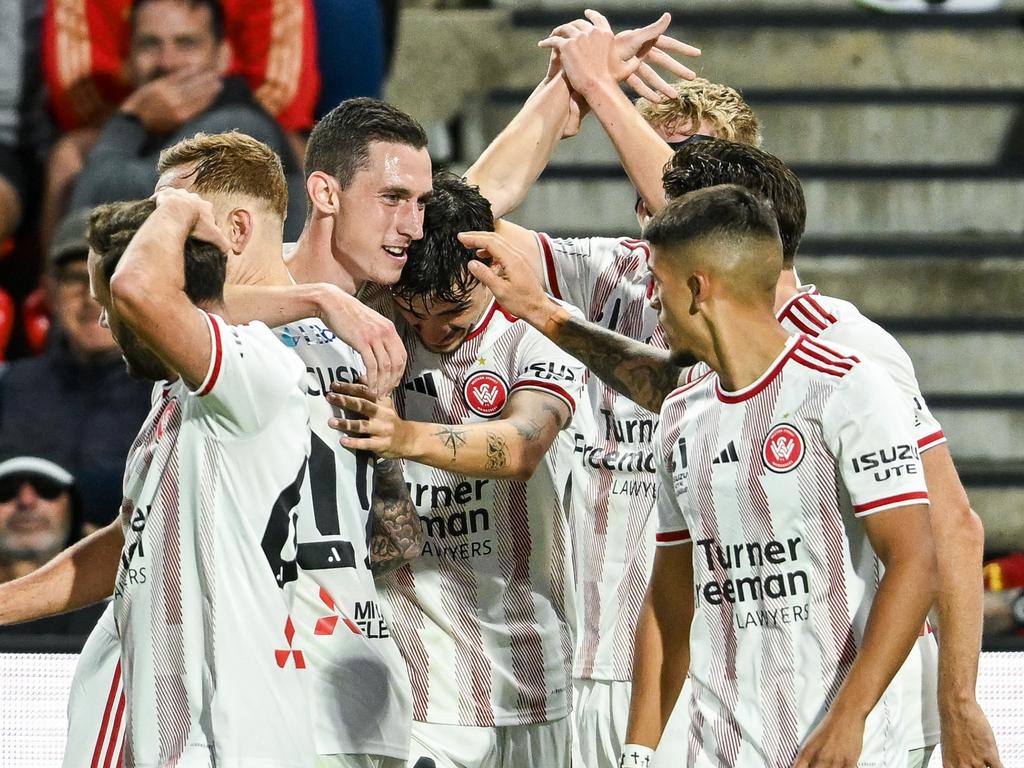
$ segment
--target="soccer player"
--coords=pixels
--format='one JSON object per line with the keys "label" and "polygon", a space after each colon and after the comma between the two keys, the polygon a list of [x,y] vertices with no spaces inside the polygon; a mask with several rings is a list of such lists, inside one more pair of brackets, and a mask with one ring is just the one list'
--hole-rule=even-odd
{"label": "soccer player", "polygon": [[502,309],[465,269],[473,254],[456,241],[458,231],[491,227],[488,202],[457,178],[444,174],[434,177],[434,195],[427,203],[425,238],[410,247],[410,265],[390,292],[409,345],[409,366],[393,408],[367,399],[363,386],[335,385],[331,402],[366,419],[336,419],[348,447],[406,459],[406,473],[427,537],[422,556],[381,582],[394,616],[394,629],[411,673],[414,717],[410,766],[457,768],[480,766],[569,766],[571,630],[571,576],[564,516],[572,438],[566,430],[582,390],[583,367]]}
{"label": "soccer player", "polygon": [[[279,765],[308,766],[314,753],[305,690],[298,668],[281,663],[281,654],[292,655],[287,596],[274,576],[288,542],[268,538],[275,508],[291,509],[298,500],[296,490],[307,472],[309,412],[301,389],[302,368],[263,325],[230,326],[219,317],[229,241],[215,225],[211,205],[188,193],[167,190],[151,202],[98,208],[90,221],[90,286],[132,373],[164,384],[155,388],[154,405],[128,457],[121,517],[125,541],[114,589],[115,615],[120,640],[126,708],[125,763],[131,765],[183,763],[240,765],[262,760]],[[192,233],[217,247],[191,244]]]}
{"label": "soccer player", "polygon": [[[616,765],[624,742],[628,714],[635,628],[654,553],[655,482],[652,441],[657,415],[620,394],[595,375],[588,378],[586,407],[597,421],[596,433],[579,429],[584,420],[574,421],[577,438],[573,467],[572,535],[577,591],[577,629],[573,671],[574,763],[587,767]],[[633,166],[638,190],[653,187],[661,201],[660,169],[673,152],[667,142],[680,143],[695,134],[720,136],[752,144],[760,143],[758,119],[734,89],[700,79],[682,80],[670,88],[677,98],[659,99],[652,93],[631,106],[617,83],[602,54],[579,64],[574,48],[552,54],[552,70],[520,112],[467,172],[467,180],[478,183],[498,217],[517,206],[545,164],[572,114],[573,99],[585,100],[614,137],[615,125],[639,123],[652,139],[661,160]],[[647,245],[633,236],[618,238],[556,238],[499,218],[494,228],[528,258],[529,269],[551,295],[578,308],[585,318],[615,332],[664,349],[666,341],[648,304]],[[619,140],[630,142],[622,155],[626,161],[638,156],[637,139],[628,131]],[[555,32],[592,28],[592,24],[577,22]],[[637,214],[645,219],[647,207],[641,197]],[[607,46],[614,44],[611,30],[605,29]],[[674,723],[669,732],[683,739]],[[562,67],[570,60],[568,79]],[[626,116],[609,113],[624,108]]]}
{"label": "soccer player", "polygon": [[[792,332],[812,331],[824,339],[849,345],[882,366],[899,385],[915,415],[918,444],[931,498],[930,515],[939,552],[939,623],[948,629],[939,657],[940,671],[936,682],[936,649],[930,626],[926,628],[899,679],[908,687],[905,706],[907,742],[919,750],[915,758],[926,763],[932,747],[938,742],[940,713],[944,744],[949,743],[949,754],[972,755],[998,766],[998,754],[990,728],[973,695],[979,651],[980,623],[980,587],[975,588],[972,574],[980,569],[982,539],[980,522],[971,509],[956,473],[939,425],[928,410],[907,355],[887,332],[861,315],[852,304],[819,294],[813,286],[801,286],[793,262],[805,224],[806,210],[799,181],[781,161],[758,149],[726,141],[715,140],[692,143],[678,149],[664,180],[670,198],[720,183],[737,183],[758,192],[773,204],[783,244],[784,266],[779,280],[775,307],[781,322]],[[528,268],[507,262],[502,281],[491,281],[486,273],[477,273],[515,313],[541,328],[562,347],[588,364],[592,371],[621,392],[650,408],[659,408],[666,395],[686,380],[691,369],[671,364],[667,354],[561,313],[560,306],[546,298],[536,281],[518,279]],[[936,685],[941,706],[936,705]]]}
{"label": "soccer player", "polygon": [[[674,202],[651,222],[653,298],[674,357],[691,349],[715,370],[673,394],[664,407],[657,443],[660,481],[658,552],[638,632],[630,740],[622,764],[645,765],[688,671],[692,679],[690,765],[854,765],[863,748],[863,764],[904,765],[907,752],[899,728],[900,687],[886,688],[914,642],[931,601],[934,560],[911,412],[893,383],[878,368],[843,349],[787,333],[773,317],[774,295],[783,256],[774,214],[768,206],[738,187],[717,187]],[[485,235],[472,240],[494,258],[505,245]]]}

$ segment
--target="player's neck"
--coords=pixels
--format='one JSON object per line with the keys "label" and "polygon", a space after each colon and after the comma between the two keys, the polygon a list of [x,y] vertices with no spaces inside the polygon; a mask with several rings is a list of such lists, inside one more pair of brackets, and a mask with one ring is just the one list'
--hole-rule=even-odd
{"label": "player's neck", "polygon": [[790,300],[799,292],[800,284],[799,277],[794,266],[787,269],[783,269],[776,285],[775,305],[774,306],[776,313]]}
{"label": "player's neck", "polygon": [[769,368],[783,351],[790,336],[775,319],[764,312],[737,310],[729,316],[728,322],[716,323],[710,326],[710,343],[704,360],[718,374],[723,388],[727,391],[738,391],[757,381]]}
{"label": "player's neck", "polygon": [[334,284],[350,295],[355,295],[361,285],[341,262],[335,258],[332,249],[332,233],[330,220],[325,218],[314,218],[308,221],[293,250],[287,258],[287,268],[294,280],[299,283],[325,282]]}
{"label": "player's neck", "polygon": [[236,285],[289,285],[291,281],[288,270],[281,256],[282,242],[279,236],[262,241],[252,241],[245,247],[243,258],[228,259],[226,283]]}

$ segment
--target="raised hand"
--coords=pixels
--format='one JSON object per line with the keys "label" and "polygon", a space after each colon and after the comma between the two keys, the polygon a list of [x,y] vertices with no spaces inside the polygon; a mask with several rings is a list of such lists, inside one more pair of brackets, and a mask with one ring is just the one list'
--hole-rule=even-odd
{"label": "raised hand", "polygon": [[160,190],[154,197],[157,208],[172,207],[181,212],[179,215],[191,217],[192,225],[189,235],[214,245],[223,253],[230,253],[232,249],[229,240],[217,225],[213,205],[196,194],[182,189],[168,187]]}
{"label": "raised hand", "polygon": [[120,108],[122,112],[135,115],[149,133],[169,133],[208,109],[222,89],[223,79],[215,69],[204,68],[197,70],[181,70],[153,80],[142,85],[128,97]]}
{"label": "raised hand", "polygon": [[331,387],[331,392],[326,396],[331,405],[343,409],[345,418],[332,417],[328,423],[330,427],[344,433],[339,441],[352,450],[367,450],[384,459],[401,458],[407,454],[412,436],[412,432],[407,423],[398,416],[389,397],[377,396],[366,385],[335,382]]}

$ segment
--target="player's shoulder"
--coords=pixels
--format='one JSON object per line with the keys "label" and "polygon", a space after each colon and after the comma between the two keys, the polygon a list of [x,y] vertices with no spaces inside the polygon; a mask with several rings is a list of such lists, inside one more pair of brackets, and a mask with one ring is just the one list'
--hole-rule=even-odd
{"label": "player's shoulder", "polygon": [[684,407],[688,404],[708,397],[713,394],[718,377],[714,370],[702,363],[698,363],[693,369],[692,377],[688,376],[688,380],[667,395],[662,406],[662,415],[674,408]]}
{"label": "player's shoulder", "polygon": [[645,264],[650,254],[650,245],[642,240],[629,237],[573,237],[563,238],[553,237],[543,232],[536,233],[542,248],[548,255],[561,254],[573,254],[592,257],[596,257],[604,255],[619,258],[636,257]]}

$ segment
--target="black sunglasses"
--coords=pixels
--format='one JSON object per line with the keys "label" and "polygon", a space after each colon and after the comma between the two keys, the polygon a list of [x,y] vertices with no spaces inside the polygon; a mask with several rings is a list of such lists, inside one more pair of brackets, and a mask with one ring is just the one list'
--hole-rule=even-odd
{"label": "black sunglasses", "polygon": [[39,496],[46,500],[54,500],[67,490],[68,486],[46,477],[38,475],[31,474],[27,475],[10,475],[0,479],[0,503],[8,503],[17,497],[23,484],[27,483],[31,485]]}
{"label": "black sunglasses", "polygon": [[[670,141],[666,142],[673,152],[688,144],[711,140],[716,137],[702,134],[694,134],[686,138],[678,141]],[[637,193],[634,210],[638,210],[642,200],[641,196]]]}

